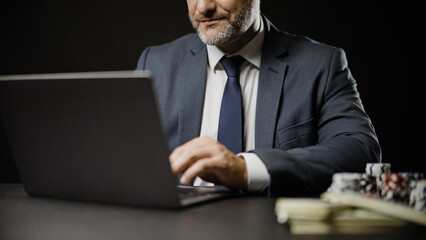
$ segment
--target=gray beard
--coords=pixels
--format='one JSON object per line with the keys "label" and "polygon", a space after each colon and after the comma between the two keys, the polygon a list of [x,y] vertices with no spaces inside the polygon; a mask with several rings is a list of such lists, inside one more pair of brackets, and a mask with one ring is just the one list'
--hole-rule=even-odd
{"label": "gray beard", "polygon": [[228,44],[236,40],[238,36],[239,30],[234,26],[230,24],[227,24],[225,28],[221,31],[212,36],[213,35],[208,36],[197,29],[197,32],[199,36],[202,41],[203,42],[208,45],[223,46]]}
{"label": "gray beard", "polygon": [[235,41],[239,38],[241,32],[246,32],[254,21],[254,18],[258,15],[257,11],[255,7],[255,1],[251,1],[251,3],[247,4],[237,16],[236,21],[232,24],[227,24],[223,30],[219,32],[214,35],[202,33],[199,28],[193,25],[203,43],[220,47],[231,43]]}

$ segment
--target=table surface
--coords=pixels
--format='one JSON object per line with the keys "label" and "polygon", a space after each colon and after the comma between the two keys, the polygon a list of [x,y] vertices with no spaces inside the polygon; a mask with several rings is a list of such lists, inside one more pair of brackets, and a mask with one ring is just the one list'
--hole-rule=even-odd
{"label": "table surface", "polygon": [[387,234],[371,235],[291,235],[285,225],[278,224],[274,212],[275,203],[276,199],[256,196],[249,196],[225,199],[178,210],[169,210],[113,205],[30,197],[26,194],[21,184],[0,184],[0,239],[4,240],[27,239],[35,240],[62,239],[155,239],[240,239],[248,240],[253,239],[385,239],[406,239],[414,237],[418,239],[425,237],[425,228],[420,228],[416,231]]}

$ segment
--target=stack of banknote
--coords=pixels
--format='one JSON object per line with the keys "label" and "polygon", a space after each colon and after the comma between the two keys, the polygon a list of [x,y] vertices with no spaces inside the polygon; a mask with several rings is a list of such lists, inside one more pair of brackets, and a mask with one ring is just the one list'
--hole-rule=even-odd
{"label": "stack of banknote", "polygon": [[275,212],[279,223],[288,225],[291,234],[362,234],[395,232],[407,227],[408,223],[402,220],[372,211],[365,209],[353,207],[339,203],[334,203],[323,199],[305,198],[279,198],[276,202]]}

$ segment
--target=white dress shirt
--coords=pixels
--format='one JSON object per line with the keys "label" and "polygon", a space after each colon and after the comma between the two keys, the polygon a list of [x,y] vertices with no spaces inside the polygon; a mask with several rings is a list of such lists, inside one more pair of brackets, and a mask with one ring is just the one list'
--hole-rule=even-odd
{"label": "white dress shirt", "polygon": [[[265,33],[262,19],[260,17],[260,27],[258,33],[253,39],[237,52],[232,55],[241,55],[246,61],[241,65],[240,76],[240,81],[242,96],[242,100],[244,115],[244,151],[254,150],[255,144],[255,120],[259,73],[261,59],[262,47]],[[227,79],[227,76],[219,61],[226,53],[215,46],[211,45],[207,45],[208,60],[206,88],[200,136],[207,136],[213,139],[217,140],[221,103],[223,94]],[[270,176],[263,162],[256,154],[243,152],[237,155],[244,157],[246,163],[248,174],[248,191],[261,191],[269,185],[270,180]],[[197,177],[194,182],[195,186],[214,185],[204,181]]]}

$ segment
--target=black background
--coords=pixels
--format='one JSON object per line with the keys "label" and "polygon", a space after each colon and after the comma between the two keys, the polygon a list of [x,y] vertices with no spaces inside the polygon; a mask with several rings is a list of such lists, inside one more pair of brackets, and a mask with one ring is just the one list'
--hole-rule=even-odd
{"label": "black background", "polygon": [[[426,173],[425,162],[422,152],[424,145],[424,77],[426,45],[424,40],[425,30],[425,22],[420,5],[408,2],[356,1],[352,0],[340,1],[315,0],[281,1],[262,0],[261,10],[279,29],[300,35],[304,35],[321,42],[343,48],[346,52],[350,68],[357,82],[364,106],[375,126],[382,148],[384,162],[391,162],[393,171],[413,171]],[[0,32],[0,74],[42,73],[113,70],[129,70],[134,69],[141,51],[147,46],[165,43],[185,34],[193,31],[187,17],[186,0],[157,0],[153,1],[141,0],[76,0],[72,1],[34,0],[32,1],[1,1],[0,6],[1,15]],[[19,180],[2,127],[0,130],[0,182],[15,182]]]}

